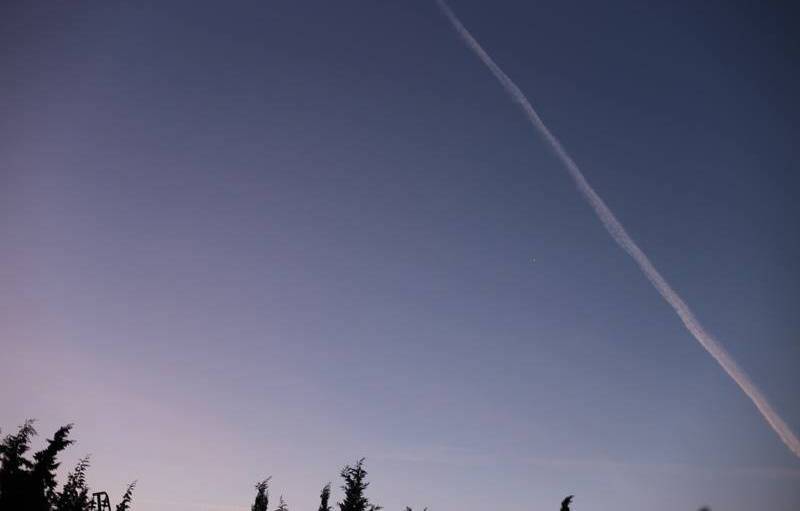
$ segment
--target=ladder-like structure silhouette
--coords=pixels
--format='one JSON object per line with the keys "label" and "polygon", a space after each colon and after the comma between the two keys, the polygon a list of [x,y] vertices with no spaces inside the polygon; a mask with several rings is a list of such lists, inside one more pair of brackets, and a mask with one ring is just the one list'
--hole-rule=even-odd
{"label": "ladder-like structure silhouette", "polygon": [[92,494],[92,507],[93,511],[111,511],[111,506],[107,492],[97,492]]}

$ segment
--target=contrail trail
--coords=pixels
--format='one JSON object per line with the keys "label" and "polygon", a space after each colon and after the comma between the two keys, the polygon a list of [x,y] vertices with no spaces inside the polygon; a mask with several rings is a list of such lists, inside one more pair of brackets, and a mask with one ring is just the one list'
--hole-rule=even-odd
{"label": "contrail trail", "polygon": [[775,411],[761,392],[727,352],[712,335],[705,330],[688,306],[666,281],[620,223],[612,212],[587,181],[577,164],[543,122],[524,94],[500,68],[460,21],[444,0],[436,0],[440,9],[466,44],[490,70],[514,101],[518,103],[531,123],[550,146],[564,166],[582,194],[606,229],[619,246],[636,262],[643,273],[659,293],[673,309],[687,329],[750,399],[770,426],[793,454],[800,458],[800,441],[785,422]]}

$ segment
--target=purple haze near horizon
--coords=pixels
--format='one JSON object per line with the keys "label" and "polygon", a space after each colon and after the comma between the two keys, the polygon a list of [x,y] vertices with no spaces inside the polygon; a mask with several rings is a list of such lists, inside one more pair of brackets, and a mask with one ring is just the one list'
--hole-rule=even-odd
{"label": "purple haze near horizon", "polygon": [[[64,422],[78,424],[65,466],[91,451],[90,483],[118,498],[128,480],[139,479],[135,510],[249,509],[254,481],[272,473],[274,501],[283,492],[292,511],[315,509],[318,491],[346,463],[367,456],[372,498],[392,511],[407,505],[449,511],[487,507],[553,509],[567,493],[577,493],[575,509],[694,509],[704,504],[735,511],[765,508],[790,511],[800,504],[800,467],[717,365],[708,358],[604,232],[544,144],[536,144],[524,119],[454,35],[433,2],[203,3],[3,4],[0,8],[0,272],[5,292],[0,295],[0,425],[6,433],[27,417],[37,417],[42,438]],[[800,428],[798,316],[800,247],[797,196],[798,49],[786,12],[716,3],[642,7],[638,4],[452,2],[453,8],[537,107],[641,246],[753,378],[792,427]]]}

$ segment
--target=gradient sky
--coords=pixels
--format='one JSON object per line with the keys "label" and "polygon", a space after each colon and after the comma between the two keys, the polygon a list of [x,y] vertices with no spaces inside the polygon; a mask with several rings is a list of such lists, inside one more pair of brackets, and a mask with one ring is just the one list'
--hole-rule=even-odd
{"label": "gradient sky", "polygon": [[[433,511],[555,509],[563,495],[576,493],[576,510],[693,510],[706,503],[716,509],[790,511],[800,507],[800,466],[749,401],[685,329],[627,256],[610,239],[558,163],[486,69],[464,47],[432,2],[344,2],[2,2],[0,16],[0,425],[6,433],[28,417],[37,417],[42,438],[67,421],[78,424],[65,466],[92,452],[91,484],[117,501],[127,482],[137,478],[136,511],[249,510],[255,480],[272,474],[275,499],[283,492],[292,511],[316,509],[318,490],[346,463],[366,455],[371,497],[389,511],[429,505]],[[798,155],[800,45],[787,7],[717,2],[490,2],[451,0],[461,19],[531,100],[638,243],[797,432],[800,428],[800,341],[800,223]]]}

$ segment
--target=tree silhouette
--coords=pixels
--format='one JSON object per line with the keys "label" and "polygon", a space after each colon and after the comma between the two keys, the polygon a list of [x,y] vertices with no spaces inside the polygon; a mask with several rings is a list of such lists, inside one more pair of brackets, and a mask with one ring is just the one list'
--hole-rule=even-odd
{"label": "tree silhouette", "polygon": [[[43,449],[34,453],[31,460],[26,455],[30,449],[31,438],[37,434],[33,420],[26,420],[16,433],[6,435],[0,442],[0,511],[98,511],[89,496],[86,474],[90,465],[90,456],[83,457],[68,475],[61,491],[57,491],[56,472],[60,465],[58,455],[74,442],[69,436],[73,428],[71,423],[58,429]],[[365,458],[361,458],[353,465],[345,465],[340,474],[343,480],[344,499],[338,503],[338,511],[380,511],[383,507],[371,503],[365,493],[368,486],[366,470],[364,466]],[[250,511],[268,511],[270,476],[255,484],[256,495]],[[137,482],[133,481],[126,490],[114,511],[130,511],[134,492]],[[330,481],[321,489],[319,511],[334,511],[330,505],[331,487]],[[570,511],[574,495],[568,495],[561,503],[560,511]],[[276,511],[290,511],[281,494]],[[697,511],[711,511],[707,505]],[[408,505],[404,511],[414,511]]]}
{"label": "tree silhouette", "polygon": [[91,503],[86,482],[86,473],[90,464],[90,457],[86,456],[80,460],[74,469],[68,475],[67,481],[56,499],[55,511],[85,511],[91,509]]}
{"label": "tree silhouette", "polygon": [[32,496],[36,500],[30,503],[30,509],[38,511],[49,511],[54,505],[57,499],[56,488],[57,484],[55,473],[60,464],[57,459],[58,454],[74,442],[68,438],[73,426],[71,423],[58,429],[52,439],[48,439],[46,448],[34,454],[34,461],[31,474]]}
{"label": "tree silhouette", "polygon": [[331,489],[331,483],[327,483],[321,491],[320,496],[320,505],[317,511],[332,511],[332,509],[329,505],[329,501]]}
{"label": "tree silhouette", "polygon": [[[86,472],[89,466],[89,457],[82,459],[70,474],[61,491],[57,492],[56,472],[60,465],[58,458],[61,452],[75,442],[69,438],[73,425],[68,424],[58,429],[43,449],[33,454],[32,459],[25,457],[29,450],[31,438],[37,434],[33,420],[27,420],[18,430],[16,434],[7,435],[0,443],[0,511],[92,511],[92,506],[86,481]],[[132,500],[132,493],[136,482],[130,484],[116,511],[128,511]]]}
{"label": "tree silhouette", "polygon": [[255,488],[257,492],[254,503],[251,507],[251,511],[268,511],[269,494],[268,487],[271,476],[255,484]]}
{"label": "tree silhouette", "polygon": [[8,434],[0,444],[0,509],[24,509],[30,500],[26,498],[30,493],[31,488],[30,471],[33,464],[24,456],[30,447],[30,438],[37,434],[33,424],[34,420],[27,420],[18,430],[16,434]]}
{"label": "tree silhouette", "polygon": [[340,511],[377,511],[381,509],[381,506],[371,504],[365,494],[365,491],[369,484],[366,480],[367,472],[364,467],[365,458],[361,458],[354,466],[346,465],[342,470],[340,474],[344,481],[342,488],[345,493],[344,500],[338,504]]}
{"label": "tree silhouette", "polygon": [[120,502],[116,507],[116,511],[127,511],[130,509],[130,505],[132,501],[132,497],[133,491],[138,481],[132,481],[127,488]]}

